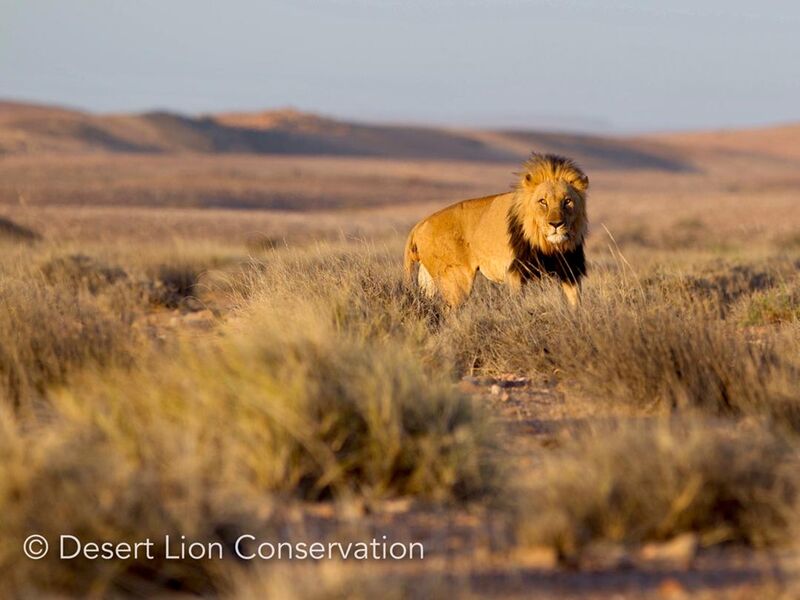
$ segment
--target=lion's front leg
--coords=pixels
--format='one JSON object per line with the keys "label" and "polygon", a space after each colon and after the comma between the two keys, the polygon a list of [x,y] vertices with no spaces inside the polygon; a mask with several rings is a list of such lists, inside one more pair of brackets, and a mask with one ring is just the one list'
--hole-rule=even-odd
{"label": "lion's front leg", "polygon": [[580,281],[565,280],[561,282],[562,289],[567,300],[571,307],[575,307],[579,306],[581,302],[581,286]]}
{"label": "lion's front leg", "polygon": [[506,271],[505,278],[505,282],[510,291],[511,295],[518,295],[522,290],[523,285],[523,281],[521,276],[519,272],[515,270],[510,269]]}

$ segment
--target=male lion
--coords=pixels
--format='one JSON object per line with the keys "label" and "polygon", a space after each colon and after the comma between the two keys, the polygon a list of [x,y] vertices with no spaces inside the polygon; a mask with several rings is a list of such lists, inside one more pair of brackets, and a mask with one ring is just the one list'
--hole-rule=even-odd
{"label": "male lion", "polygon": [[469,296],[476,273],[480,272],[491,281],[507,284],[514,291],[518,291],[527,280],[548,275],[558,278],[568,301],[573,306],[579,304],[581,279],[586,273],[583,243],[587,232],[586,195],[589,178],[572,160],[555,155],[534,153],[524,164],[519,182],[511,192],[474,199],[465,200],[436,212],[415,225],[406,242],[404,261],[406,277],[410,281],[414,263],[419,262],[418,283],[429,297],[439,291],[450,306],[458,306]]}

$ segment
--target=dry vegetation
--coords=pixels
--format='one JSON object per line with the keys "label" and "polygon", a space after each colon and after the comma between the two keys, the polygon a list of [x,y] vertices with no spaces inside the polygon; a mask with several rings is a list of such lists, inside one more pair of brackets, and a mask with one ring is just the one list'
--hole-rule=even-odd
{"label": "dry vegetation", "polygon": [[[412,497],[409,515],[488,510],[484,524],[502,532],[491,544],[501,556],[549,547],[566,564],[578,565],[599,542],[631,547],[690,532],[703,544],[787,545],[798,513],[797,434],[800,424],[800,340],[793,311],[794,256],[764,247],[765,260],[708,257],[693,249],[692,267],[663,266],[660,251],[631,246],[620,250],[640,258],[630,266],[615,245],[594,240],[594,268],[580,312],[570,312],[553,285],[545,284],[516,299],[484,284],[461,312],[453,313],[402,284],[396,237],[374,242],[342,242],[278,248],[247,256],[244,249],[179,242],[167,247],[9,245],[3,264],[3,373],[2,559],[9,593],[150,593],[174,588],[204,593],[281,595],[279,584],[256,575],[264,567],[199,561],[130,561],[121,565],[83,561],[29,561],[18,552],[21,542],[32,530],[54,539],[65,528],[83,538],[116,541],[171,535],[228,542],[232,532],[258,532],[283,538],[312,530],[321,540],[351,531],[353,517],[365,528],[388,501]],[[565,396],[553,403],[568,414],[597,413],[582,426],[551,419],[557,430],[544,438],[513,433],[516,419],[481,388],[455,384],[463,377],[502,380],[509,373]],[[322,523],[291,525],[290,509],[312,514],[319,503],[334,510]],[[433,577],[431,590],[471,584]],[[443,523],[433,536],[453,535]]]}
{"label": "dry vegetation", "polygon": [[[643,174],[598,173],[592,205],[591,271],[581,309],[571,311],[548,281],[516,298],[483,281],[464,308],[454,313],[403,284],[399,256],[404,230],[428,205],[300,214],[260,211],[118,208],[115,196],[103,207],[6,206],[0,228],[0,397],[0,588],[5,597],[212,595],[225,597],[320,598],[393,596],[524,596],[535,588],[542,597],[658,593],[664,581],[712,596],[720,590],[743,596],[792,590],[800,500],[800,281],[794,184],[778,177],[768,195],[720,172],[715,162],[705,174],[654,174],[649,197]],[[364,540],[380,534],[426,543],[426,561],[360,564],[222,560],[30,561],[19,550],[30,533],[117,542],[170,536],[229,544],[243,532],[274,540]],[[360,178],[374,163],[297,159],[298,168],[314,171],[303,190],[314,189],[324,175],[348,164]],[[496,176],[495,167],[476,166],[469,187]],[[385,170],[404,177],[415,165],[386,163]],[[709,192],[703,204],[687,192],[701,182]],[[602,578],[624,567],[634,574],[630,580]],[[751,220],[747,205],[753,198],[765,204]],[[764,567],[767,551],[789,559]],[[671,181],[677,191],[665,204]]]}

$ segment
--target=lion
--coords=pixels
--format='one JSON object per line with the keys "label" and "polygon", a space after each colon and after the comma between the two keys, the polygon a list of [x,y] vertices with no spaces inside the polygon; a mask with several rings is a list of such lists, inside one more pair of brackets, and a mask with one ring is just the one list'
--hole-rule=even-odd
{"label": "lion", "polygon": [[418,284],[429,297],[438,292],[451,307],[458,307],[470,294],[478,271],[493,282],[505,284],[516,293],[531,279],[552,276],[559,280],[569,305],[576,306],[580,303],[581,280],[586,274],[584,242],[588,229],[586,205],[589,179],[573,160],[558,155],[534,153],[523,165],[518,183],[510,192],[462,201],[447,207],[418,222],[412,229],[405,245],[404,268],[407,281],[411,282],[415,263],[419,263]]}

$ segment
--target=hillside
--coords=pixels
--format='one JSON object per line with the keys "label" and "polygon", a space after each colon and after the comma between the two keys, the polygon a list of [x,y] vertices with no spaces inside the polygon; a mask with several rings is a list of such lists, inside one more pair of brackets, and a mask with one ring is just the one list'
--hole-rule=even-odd
{"label": "hillside", "polygon": [[680,146],[688,152],[701,152],[717,154],[757,156],[785,161],[800,161],[800,123],[770,127],[674,133],[649,136],[653,141],[671,146]]}
{"label": "hillside", "polygon": [[591,173],[594,199],[629,197],[636,211],[642,196],[658,193],[668,207],[681,195],[692,198],[700,186],[706,195],[755,192],[769,188],[776,197],[800,190],[800,125],[736,131],[675,133],[632,137],[517,131],[460,130],[351,123],[290,110],[221,114],[191,117],[168,113],[100,115],[62,108],[0,101],[0,204],[7,206],[96,206],[311,211],[429,203],[437,205],[508,189],[520,160],[533,150],[557,152],[572,157]]}
{"label": "hillside", "polygon": [[124,115],[101,115],[55,107],[0,101],[0,154],[11,155],[52,153],[71,154],[92,152],[173,153],[187,152],[286,155],[357,156],[414,159],[439,159],[493,162],[517,162],[533,149],[560,152],[572,156],[590,168],[653,169],[680,171],[692,168],[674,150],[650,141],[600,136],[519,131],[471,131],[428,127],[357,124],[290,110],[267,111],[256,113],[228,113],[196,117],[164,112]]}

